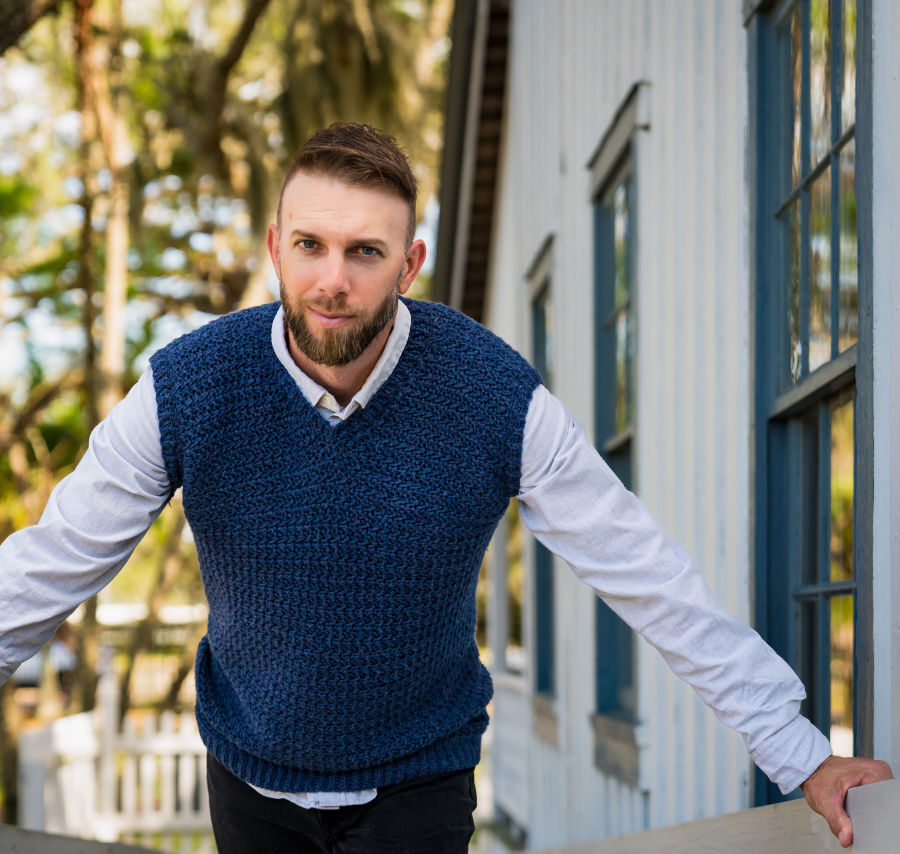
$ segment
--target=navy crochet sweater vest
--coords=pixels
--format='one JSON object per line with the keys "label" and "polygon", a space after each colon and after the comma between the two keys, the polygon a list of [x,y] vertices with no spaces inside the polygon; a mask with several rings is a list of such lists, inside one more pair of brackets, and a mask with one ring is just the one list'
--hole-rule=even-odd
{"label": "navy crochet sweater vest", "polygon": [[151,358],[164,458],[173,490],[182,484],[185,510],[193,532],[210,610],[207,634],[196,653],[197,719],[204,742],[216,758],[247,782],[278,791],[354,791],[476,765],[492,687],[475,645],[475,589],[483,553],[510,497],[518,492],[524,421],[538,375],[518,354],[482,326],[443,306],[407,301],[412,319],[409,340],[395,370],[365,408],[333,428],[305,399],[272,351],[270,333],[278,304],[237,312],[175,341]]}

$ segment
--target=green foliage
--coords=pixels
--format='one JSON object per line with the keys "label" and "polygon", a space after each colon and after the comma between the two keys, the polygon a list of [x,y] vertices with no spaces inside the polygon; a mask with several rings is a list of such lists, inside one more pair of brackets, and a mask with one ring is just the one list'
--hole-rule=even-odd
{"label": "green foliage", "polygon": [[27,212],[33,203],[37,193],[36,188],[27,182],[24,177],[17,175],[8,176],[0,175],[0,220],[8,219]]}

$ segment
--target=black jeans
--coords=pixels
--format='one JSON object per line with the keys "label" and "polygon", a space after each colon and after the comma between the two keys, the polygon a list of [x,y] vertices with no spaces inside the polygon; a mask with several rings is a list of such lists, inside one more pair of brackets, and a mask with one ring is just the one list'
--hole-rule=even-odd
{"label": "black jeans", "polygon": [[473,769],[425,777],[379,788],[375,799],[366,804],[330,810],[305,809],[287,801],[261,795],[208,754],[207,775],[212,822],[219,854],[381,854],[464,854],[474,829],[473,814],[476,804]]}

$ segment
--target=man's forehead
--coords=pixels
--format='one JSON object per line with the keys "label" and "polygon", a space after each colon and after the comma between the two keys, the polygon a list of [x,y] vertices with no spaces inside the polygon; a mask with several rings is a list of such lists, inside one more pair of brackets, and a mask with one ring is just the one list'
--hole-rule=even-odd
{"label": "man's forehead", "polygon": [[322,195],[354,196],[360,198],[371,198],[373,202],[382,203],[386,200],[391,200],[396,204],[404,207],[408,204],[397,191],[389,187],[374,186],[345,180],[339,177],[321,173],[298,171],[291,178],[285,187],[284,195],[293,199],[300,199]]}
{"label": "man's forehead", "polygon": [[368,223],[374,228],[406,227],[408,207],[399,195],[389,190],[350,183],[331,176],[299,172],[293,177],[285,188],[282,206],[283,226],[288,227],[311,227],[316,221],[345,220],[347,225]]}

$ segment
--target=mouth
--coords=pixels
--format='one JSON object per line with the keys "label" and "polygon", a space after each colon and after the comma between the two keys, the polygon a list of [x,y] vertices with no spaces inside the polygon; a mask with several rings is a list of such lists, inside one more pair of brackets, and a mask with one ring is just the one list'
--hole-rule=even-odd
{"label": "mouth", "polygon": [[319,325],[325,328],[337,328],[349,322],[353,319],[354,315],[350,314],[342,314],[330,312],[310,307],[309,311]]}

